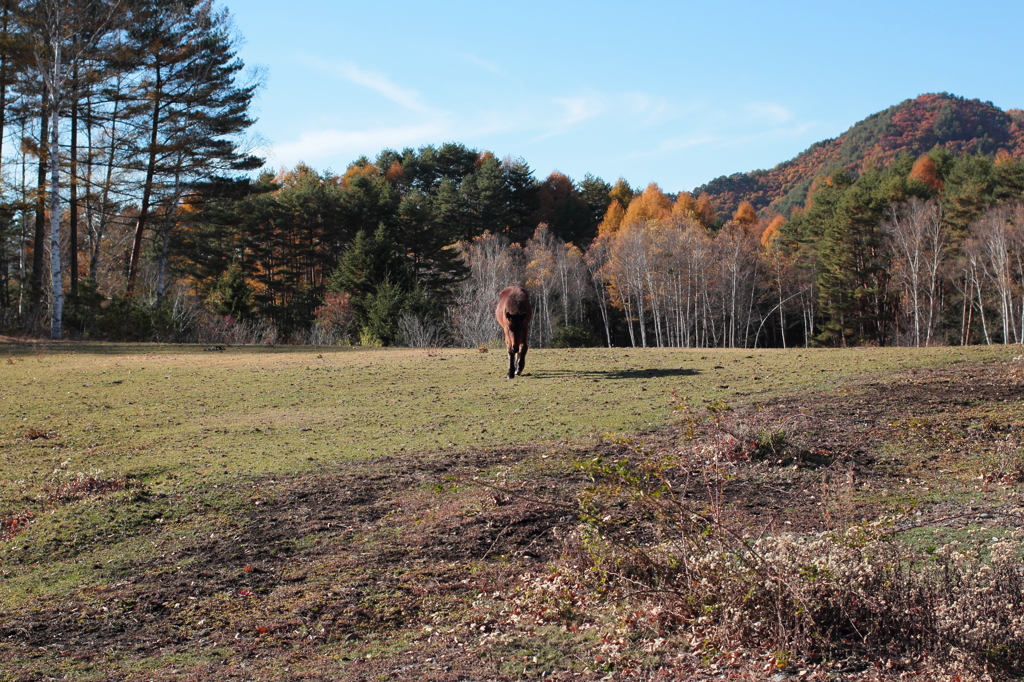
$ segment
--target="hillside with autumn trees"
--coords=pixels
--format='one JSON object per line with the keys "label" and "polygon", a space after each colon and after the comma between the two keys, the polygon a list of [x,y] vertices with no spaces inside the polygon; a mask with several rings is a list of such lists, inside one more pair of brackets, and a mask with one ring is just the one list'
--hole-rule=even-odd
{"label": "hillside with autumn trees", "polygon": [[939,147],[955,155],[980,154],[992,157],[1001,152],[1017,159],[1024,157],[1024,113],[1021,109],[1001,110],[990,103],[944,94],[923,94],[915,99],[909,99],[860,121],[839,137],[816,143],[799,155],[768,170],[759,170],[719,177],[696,189],[695,194],[709,194],[725,218],[743,201],[748,201],[759,211],[764,210],[788,216],[792,209],[805,203],[815,179],[838,166],[857,175],[872,166],[888,166],[901,152],[918,156]]}

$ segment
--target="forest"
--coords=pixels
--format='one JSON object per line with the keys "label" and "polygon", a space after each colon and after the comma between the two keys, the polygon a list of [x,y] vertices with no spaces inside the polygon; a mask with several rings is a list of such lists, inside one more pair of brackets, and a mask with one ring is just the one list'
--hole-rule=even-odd
{"label": "forest", "polygon": [[[865,161],[848,142],[836,143],[837,161],[807,177],[786,180],[807,198],[793,205],[734,199],[717,208],[713,189],[672,192],[589,176],[577,181],[557,171],[538,179],[526,160],[450,142],[358,158],[339,175],[302,165],[272,173],[264,169],[251,111],[264,77],[241,62],[230,14],[207,0],[83,0],[76,2],[2,0],[0,9],[0,332],[10,336],[197,343],[336,344],[473,347],[490,344],[499,334],[492,317],[497,292],[512,283],[528,286],[537,312],[532,332],[534,346],[755,347],[1024,343],[1024,163],[1016,143],[977,126],[986,144],[964,143],[974,132],[944,98],[928,128],[930,150]],[[901,120],[895,108],[876,128],[888,131]]]}

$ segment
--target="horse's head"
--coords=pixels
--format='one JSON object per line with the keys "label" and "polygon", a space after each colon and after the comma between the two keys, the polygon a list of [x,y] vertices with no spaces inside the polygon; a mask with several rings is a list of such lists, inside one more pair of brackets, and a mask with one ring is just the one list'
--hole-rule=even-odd
{"label": "horse's head", "polygon": [[514,334],[518,336],[519,335],[528,333],[528,325],[529,315],[524,313],[514,314],[506,311],[505,316],[507,329]]}

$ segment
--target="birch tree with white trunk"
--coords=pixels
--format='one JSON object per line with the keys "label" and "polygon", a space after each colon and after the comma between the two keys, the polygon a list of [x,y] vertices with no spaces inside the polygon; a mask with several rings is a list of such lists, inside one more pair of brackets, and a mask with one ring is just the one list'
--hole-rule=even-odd
{"label": "birch tree with white trunk", "polygon": [[[942,224],[938,202],[915,197],[906,202],[889,206],[886,210],[886,218],[881,225],[882,229],[891,238],[896,257],[895,272],[898,284],[903,291],[904,299],[908,302],[913,323],[913,344],[918,347],[930,344],[938,313],[937,305],[941,278],[941,268],[946,256],[947,236]],[[923,310],[924,303],[923,299],[927,299],[927,311]]]}
{"label": "birch tree with white trunk", "polygon": [[93,47],[109,27],[119,5],[117,0],[112,2],[72,0],[40,0],[27,8],[27,23],[33,27],[39,39],[33,46],[35,62],[46,88],[48,112],[51,118],[49,128],[49,161],[50,183],[49,205],[50,219],[51,322],[50,329],[51,339],[60,339],[62,335],[63,305],[63,272],[61,254],[60,149],[61,109],[64,105],[70,77],[67,66],[70,62],[78,59],[84,51]]}

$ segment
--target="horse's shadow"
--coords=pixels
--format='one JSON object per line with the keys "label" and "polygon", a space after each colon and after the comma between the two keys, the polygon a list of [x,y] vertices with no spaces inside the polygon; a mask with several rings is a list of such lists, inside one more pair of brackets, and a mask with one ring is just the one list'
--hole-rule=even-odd
{"label": "horse's shadow", "polygon": [[568,369],[546,370],[535,370],[530,374],[535,378],[551,378],[572,377],[588,379],[642,379],[690,376],[695,376],[701,374],[698,370],[686,368],[669,368],[665,369],[620,369],[598,370],[578,370]]}

